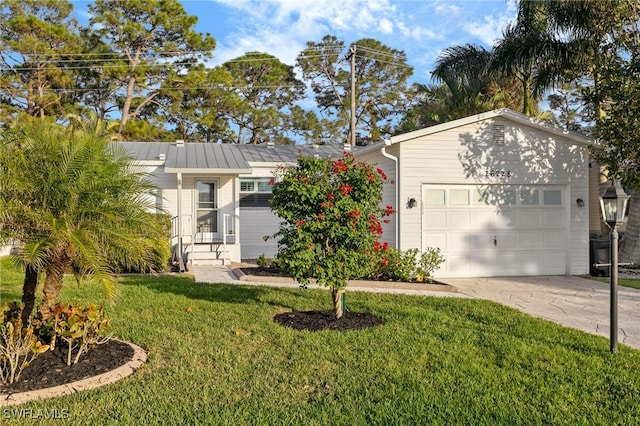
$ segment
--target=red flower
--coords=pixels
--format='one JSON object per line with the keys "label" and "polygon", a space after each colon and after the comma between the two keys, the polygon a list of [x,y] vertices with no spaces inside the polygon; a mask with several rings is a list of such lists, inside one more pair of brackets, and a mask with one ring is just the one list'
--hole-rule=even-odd
{"label": "red flower", "polygon": [[347,172],[347,165],[340,159],[341,160],[336,160],[333,164],[333,173]]}
{"label": "red flower", "polygon": [[351,192],[353,188],[350,185],[340,184],[340,188],[342,196],[345,196]]}
{"label": "red flower", "polygon": [[306,222],[303,220],[295,220],[295,222],[294,222],[297,226],[301,226],[305,225]]}
{"label": "red flower", "polygon": [[382,235],[383,231],[382,226],[374,215],[371,215],[369,219],[370,223],[370,228],[372,232],[376,235]]}
{"label": "red flower", "polygon": [[318,219],[322,219],[321,220],[325,218],[325,214],[324,212],[320,212],[322,213],[318,214]]}
{"label": "red flower", "polygon": [[375,178],[372,175],[368,174],[367,173],[367,178],[369,182],[374,182]]}
{"label": "red flower", "polygon": [[275,179],[273,178],[271,178],[268,183],[269,186],[273,186],[275,183]]}
{"label": "red flower", "polygon": [[385,267],[388,265],[388,261],[386,257],[382,259],[382,266]]}
{"label": "red flower", "polygon": [[333,200],[335,197],[335,195],[331,193],[328,193],[327,196],[328,200]]}
{"label": "red flower", "polygon": [[385,182],[387,179],[387,177],[383,170],[381,168],[377,168],[377,171],[383,179]]}
{"label": "red flower", "polygon": [[350,211],[349,213],[348,211],[348,216],[353,218],[354,217],[359,217],[361,216],[361,212],[359,211]]}

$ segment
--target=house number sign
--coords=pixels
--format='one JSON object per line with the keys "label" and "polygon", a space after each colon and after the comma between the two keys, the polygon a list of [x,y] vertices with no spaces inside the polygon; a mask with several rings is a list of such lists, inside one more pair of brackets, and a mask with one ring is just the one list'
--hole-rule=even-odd
{"label": "house number sign", "polygon": [[512,172],[509,170],[499,170],[489,169],[491,170],[486,170],[485,175],[487,177],[491,177],[508,178],[512,176]]}

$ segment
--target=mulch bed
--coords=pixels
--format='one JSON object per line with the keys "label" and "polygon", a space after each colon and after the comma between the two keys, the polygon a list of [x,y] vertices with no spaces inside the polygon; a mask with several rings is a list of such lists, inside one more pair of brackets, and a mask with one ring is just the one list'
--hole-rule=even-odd
{"label": "mulch bed", "polygon": [[372,327],[381,326],[384,322],[374,315],[367,313],[359,313],[347,311],[340,319],[336,319],[334,310],[328,310],[326,311],[315,311],[287,312],[278,314],[274,316],[273,320],[281,325],[300,330],[318,331],[323,330],[337,330],[341,331],[352,330],[357,330]]}
{"label": "mulch bed", "polygon": [[5,394],[30,391],[62,385],[99,375],[115,369],[123,365],[132,359],[134,352],[133,348],[127,343],[112,339],[98,346],[81,356],[77,364],[66,366],[66,345],[61,342],[54,352],[48,351],[40,355],[23,370],[18,381],[8,385],[0,385],[0,394]]}
{"label": "mulch bed", "polygon": [[240,267],[239,269],[246,275],[269,276],[283,276],[279,268],[271,268],[249,267]]}

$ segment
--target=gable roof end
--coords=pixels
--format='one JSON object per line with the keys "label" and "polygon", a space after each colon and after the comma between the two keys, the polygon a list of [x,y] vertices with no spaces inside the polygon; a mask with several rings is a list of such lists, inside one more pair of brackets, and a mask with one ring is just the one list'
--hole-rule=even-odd
{"label": "gable roof end", "polygon": [[527,126],[533,127],[552,134],[566,138],[575,143],[583,145],[594,145],[594,141],[587,137],[579,133],[562,129],[528,116],[509,109],[498,109],[478,114],[433,126],[399,135],[393,136],[390,139],[391,144],[399,143],[405,141],[453,129],[459,127],[495,118],[502,118]]}

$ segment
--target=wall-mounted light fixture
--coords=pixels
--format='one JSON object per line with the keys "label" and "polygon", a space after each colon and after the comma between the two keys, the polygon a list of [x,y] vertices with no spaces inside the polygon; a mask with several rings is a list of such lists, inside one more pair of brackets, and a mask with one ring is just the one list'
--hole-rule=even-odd
{"label": "wall-mounted light fixture", "polygon": [[412,208],[416,207],[417,203],[416,199],[414,198],[409,198],[407,202],[407,208],[411,209]]}
{"label": "wall-mounted light fixture", "polygon": [[577,206],[581,208],[585,206],[585,203],[583,199],[581,198],[579,198],[576,200]]}

